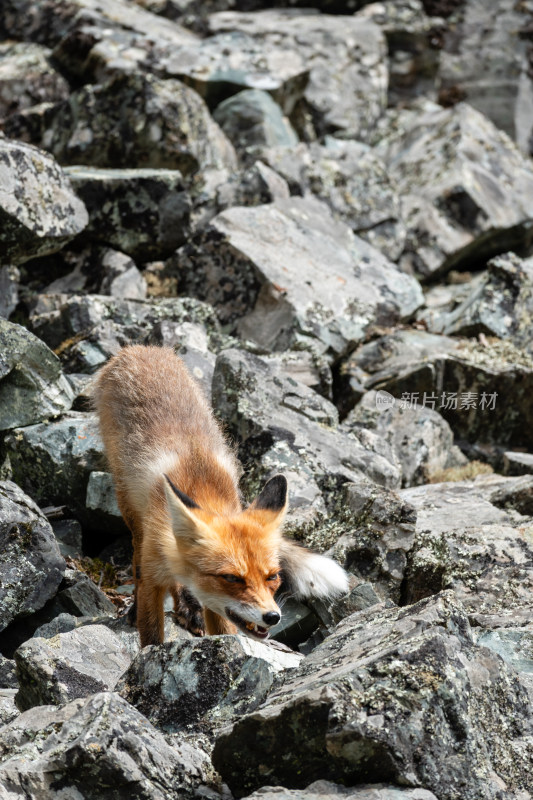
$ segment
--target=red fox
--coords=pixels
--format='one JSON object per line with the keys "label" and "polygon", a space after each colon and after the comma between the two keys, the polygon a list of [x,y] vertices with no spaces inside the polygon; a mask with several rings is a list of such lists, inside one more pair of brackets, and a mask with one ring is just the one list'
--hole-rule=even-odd
{"label": "red fox", "polygon": [[[283,576],[296,596],[330,597],[347,592],[348,584],[345,571],[330,558],[312,553],[281,537],[281,527],[287,507],[287,481],[281,474],[271,478],[251,505],[242,508],[238,486],[240,467],[201,390],[173,350],[165,347],[126,346],[99,371],[92,391],[106,453],[115,484],[119,508],[133,536],[133,568],[137,622],[142,647],[164,641],[164,597],[170,590],[177,613],[195,633],[234,633],[240,631],[256,639],[266,639],[270,628],[278,623],[282,614],[274,598]],[[203,618],[194,613],[203,607]]]}

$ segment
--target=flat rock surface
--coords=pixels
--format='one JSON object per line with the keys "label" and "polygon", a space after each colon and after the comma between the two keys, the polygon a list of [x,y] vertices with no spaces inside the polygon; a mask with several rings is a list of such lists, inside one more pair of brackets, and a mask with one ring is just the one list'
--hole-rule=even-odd
{"label": "flat rock surface", "polygon": [[[502,798],[502,779],[508,790],[531,787],[529,765],[533,743],[528,696],[513,670],[490,651],[474,645],[465,614],[451,593],[445,593],[408,608],[364,611],[343,620],[332,635],[316,648],[282,686],[255,712],[244,717],[217,740],[212,761],[239,798],[264,783],[302,789],[316,776],[347,784],[385,780],[405,783],[432,791],[440,798]],[[510,728],[505,720],[512,706],[514,726]]]}

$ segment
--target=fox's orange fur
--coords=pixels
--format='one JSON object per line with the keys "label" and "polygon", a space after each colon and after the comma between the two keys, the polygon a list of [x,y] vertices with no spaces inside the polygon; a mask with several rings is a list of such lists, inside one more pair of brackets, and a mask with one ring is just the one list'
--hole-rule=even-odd
{"label": "fox's orange fur", "polygon": [[102,368],[94,384],[93,396],[120,509],[133,537],[133,571],[136,589],[137,622],[142,646],[163,641],[163,605],[166,592],[170,590],[178,607],[183,585],[203,604],[207,633],[235,633],[234,620],[243,632],[262,639],[281,614],[273,597],[280,584],[280,568],[286,568],[297,594],[335,594],[346,589],[346,578],[340,567],[322,556],[316,556],[282,539],[280,528],[286,508],[286,484],[281,475],[271,481],[252,505],[243,510],[238,489],[239,466],[200,389],[179,358],[168,348],[133,346],[125,348]]}

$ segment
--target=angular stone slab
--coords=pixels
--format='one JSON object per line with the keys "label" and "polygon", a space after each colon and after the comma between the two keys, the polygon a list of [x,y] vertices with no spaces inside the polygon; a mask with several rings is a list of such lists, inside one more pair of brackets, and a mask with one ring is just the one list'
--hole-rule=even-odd
{"label": "angular stone slab", "polygon": [[[449,592],[409,607],[378,610],[377,606],[344,619],[331,636],[318,646],[256,712],[246,715],[216,741],[212,762],[238,798],[264,784],[302,789],[311,780],[319,778],[351,785],[379,780],[423,788],[436,794],[441,800],[500,798],[503,785],[507,791],[532,789],[530,763],[533,741],[528,694],[513,670],[489,650],[475,647],[464,611]],[[509,726],[509,713],[513,718],[513,727]]]}
{"label": "angular stone slab", "polygon": [[396,331],[359,347],[340,367],[340,374],[355,396],[369,389],[379,390],[384,403],[410,407],[424,406],[438,411],[450,425],[456,438],[481,445],[493,443],[501,447],[533,447],[533,415],[531,403],[533,388],[533,360],[528,353],[515,347],[511,342],[488,338],[482,341],[436,335],[413,329]]}
{"label": "angular stone slab", "polygon": [[113,690],[120,677],[130,665],[131,658],[118,636],[104,625],[87,625],[68,632],[58,634],[51,639],[33,638],[21,645],[15,653],[19,686],[16,702],[19,709],[25,711],[32,707],[50,704],[62,705],[80,697],[87,697],[98,692]]}
{"label": "angular stone slab", "polygon": [[229,11],[212,14],[208,22],[211,33],[242,33],[254,37],[266,50],[283,48],[286,52],[298,55],[306,66],[311,65],[309,81],[304,93],[305,104],[311,115],[319,138],[329,133],[335,133],[342,137],[364,139],[372,129],[385,108],[388,76],[386,62],[386,43],[381,30],[371,22],[347,15],[338,16],[315,13],[302,14],[292,9],[270,9],[253,13]]}
{"label": "angular stone slab", "polygon": [[195,92],[177,80],[161,80],[151,75],[137,74],[121,74],[103,85],[90,85],[73,92],[66,103],[56,107],[53,118],[43,136],[43,143],[63,165],[84,164],[88,166],[110,168],[151,168],[179,170],[185,177],[209,167],[236,169],[236,157],[232,146],[210,115],[204,102]]}
{"label": "angular stone slab", "polygon": [[317,339],[323,348],[339,356],[351,343],[361,340],[371,325],[380,324],[390,325],[413,314],[422,301],[421,289],[415,279],[402,273],[380,253],[354,234],[346,225],[333,219],[326,205],[313,199],[292,198],[256,208],[234,208],[220,213],[194,242],[178,251],[176,260],[180,270],[180,283],[185,291],[209,302],[215,306],[222,322],[238,322],[239,334],[269,349],[288,349],[297,341],[311,344]]}
{"label": "angular stone slab", "polygon": [[95,415],[71,412],[56,421],[15,429],[6,438],[6,448],[10,456],[14,477],[43,505],[65,504],[83,516],[85,512],[87,485],[92,470],[99,470],[104,462],[103,448]]}
{"label": "angular stone slab", "polygon": [[402,485],[406,487],[426,483],[444,470],[454,467],[464,466],[468,460],[454,443],[454,436],[451,427],[437,411],[429,407],[403,408],[400,403],[380,406],[380,401],[391,403],[394,398],[389,397],[384,393],[369,391],[364,394],[363,398],[343,422],[342,427],[349,430],[360,428],[372,429],[390,443],[402,470]]}
{"label": "angular stone slab", "polygon": [[402,200],[403,217],[407,227],[405,264],[424,276],[434,278],[467,263],[481,263],[495,254],[527,247],[533,239],[533,211],[530,199],[533,192],[533,167],[506,134],[496,128],[487,118],[464,102],[450,109],[431,106],[426,112],[406,117],[404,129],[400,118],[400,133],[383,142],[380,149],[398,186]]}
{"label": "angular stone slab", "polygon": [[85,700],[75,700],[63,707],[47,706],[30,709],[0,730],[0,786],[4,787],[9,799],[24,796],[30,800],[57,800],[59,793],[72,797],[112,797],[117,800],[196,800],[199,791],[210,791],[202,786],[215,782],[215,776],[205,753],[183,741],[175,741],[170,746],[161,734],[135,709],[115,693],[99,693]]}
{"label": "angular stone slab", "polygon": [[187,641],[167,642],[156,647],[146,648],[141,651],[117,685],[117,691],[157,727],[169,733],[192,728],[199,731],[209,731],[258,706],[266,697],[278,675],[286,670],[296,668],[302,659],[301,655],[276,649],[273,645],[264,644],[239,636],[213,636]]}
{"label": "angular stone slab", "polygon": [[294,147],[265,147],[260,150],[259,157],[286,179],[293,194],[314,195],[329,205],[333,215],[347,225],[362,238],[393,261],[397,260],[403,251],[405,240],[405,227],[401,218],[400,197],[384,163],[369,146],[357,141],[345,141],[326,136],[325,144],[312,143],[308,145],[301,143]]}
{"label": "angular stone slab", "polygon": [[533,339],[530,322],[533,311],[533,258],[523,259],[510,252],[494,258],[487,265],[487,270],[475,281],[463,300],[453,310],[430,314],[421,313],[419,318],[426,320],[428,329],[432,332],[448,335],[475,336],[482,334],[509,340],[517,347],[533,356]]}
{"label": "angular stone slab", "polygon": [[[400,497],[417,510],[416,532],[413,547],[409,554],[404,589],[405,602],[412,602],[446,588],[452,588],[473,620],[479,625],[490,624],[490,618],[499,615],[520,619],[525,612],[531,620],[533,612],[532,594],[533,584],[533,519],[512,509],[512,491],[521,479],[487,475],[474,480],[434,484],[403,490]],[[503,508],[505,495],[508,499],[507,508]],[[529,492],[530,504],[532,492],[530,485]]]}
{"label": "angular stone slab", "polygon": [[54,158],[33,146],[0,137],[0,265],[19,264],[32,258],[56,252],[86,227],[88,220],[87,212],[83,203],[74,193],[67,179]]}
{"label": "angular stone slab", "polygon": [[74,398],[74,391],[62,371],[59,359],[42,341],[23,327],[0,318],[0,430],[7,430],[20,426],[30,425],[46,418],[60,414],[70,409]]}
{"label": "angular stone slab", "polygon": [[168,257],[184,242],[188,232],[190,204],[181,173],[175,170],[151,169],[101,169],[79,166],[74,166],[65,170],[77,194],[84,202],[89,213],[89,223],[84,234],[91,241],[109,245],[134,258],[143,261]]}
{"label": "angular stone slab", "polygon": [[4,630],[15,619],[30,614],[39,609],[55,594],[63,576],[65,565],[50,525],[37,506],[18,486],[10,481],[0,482],[0,630]]}
{"label": "angular stone slab", "polygon": [[242,446],[247,458],[261,456],[274,444],[284,442],[301,463],[297,471],[310,472],[317,481],[336,482],[357,481],[363,473],[385,487],[399,486],[399,471],[389,448],[383,447],[381,439],[365,431],[358,439],[335,428],[336,410],[332,404],[304,385],[283,376],[265,361],[245,351],[227,350],[218,355],[213,380],[213,405],[219,415],[230,428]]}
{"label": "angular stone slab", "polygon": [[213,108],[230,96],[247,89],[268,91],[287,115],[301,98],[308,81],[309,73],[304,58],[297,48],[290,49],[274,40],[267,42],[240,30],[220,33],[182,47],[167,48],[168,56],[158,55],[158,69],[167,76],[178,78],[193,88]]}

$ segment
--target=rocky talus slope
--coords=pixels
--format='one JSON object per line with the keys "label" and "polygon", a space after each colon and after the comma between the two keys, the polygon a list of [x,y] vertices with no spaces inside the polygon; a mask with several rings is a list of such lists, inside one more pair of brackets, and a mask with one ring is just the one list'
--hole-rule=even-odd
{"label": "rocky talus slope", "polygon": [[[533,0],[280,0],[1,0],[0,19],[0,800],[532,800],[533,792]],[[175,347],[238,446],[245,499],[279,471],[289,478],[291,505],[285,534],[336,559],[350,574],[350,591],[332,603],[299,602],[283,592],[283,618],[267,643],[240,636],[195,637],[179,625],[168,605],[164,645],[142,649],[126,613],[132,602],[131,543],[118,509],[88,393],[93,373],[128,342]]]}

